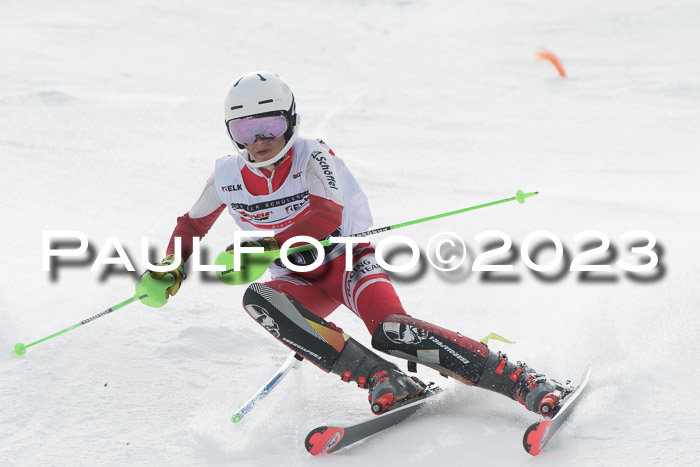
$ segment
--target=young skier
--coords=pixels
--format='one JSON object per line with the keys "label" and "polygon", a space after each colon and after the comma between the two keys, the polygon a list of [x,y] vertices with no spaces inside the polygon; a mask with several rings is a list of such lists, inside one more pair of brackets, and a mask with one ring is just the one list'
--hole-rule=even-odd
{"label": "young skier", "polygon": [[[345,244],[327,246],[322,264],[310,272],[295,272],[283,266],[279,260],[270,266],[272,281],[251,284],[243,296],[245,310],[281,342],[322,369],[368,390],[371,410],[379,415],[393,404],[419,396],[427,386],[417,378],[408,376],[395,365],[363,346],[326,319],[339,305],[345,305],[361,318],[372,335],[372,347],[383,352],[428,366],[468,384],[498,392],[521,403],[529,410],[548,417],[566,391],[562,385],[535,372],[523,363],[510,361],[503,353],[490,351],[487,346],[457,333],[415,318],[406,313],[387,275],[376,262],[373,248],[366,242],[352,248],[352,270],[346,271]],[[255,72],[242,75],[230,87],[224,101],[225,123],[239,157],[220,158],[200,197],[191,209],[178,219],[163,264],[173,264],[174,237],[181,237],[183,262],[191,255],[193,237],[203,237],[225,208],[242,230],[259,232],[261,239],[244,242],[244,246],[261,246],[267,251],[276,249],[288,239],[301,235],[321,240],[333,236],[345,236],[366,230],[372,225],[372,219],[366,197],[343,161],[321,140],[299,138],[300,118],[296,112],[294,96],[285,82],[277,75],[267,72]],[[156,280],[170,273],[176,280],[166,291],[166,298],[177,293],[184,277],[181,265],[171,273],[150,272]],[[315,250],[290,255],[293,265],[309,265],[318,257]]]}

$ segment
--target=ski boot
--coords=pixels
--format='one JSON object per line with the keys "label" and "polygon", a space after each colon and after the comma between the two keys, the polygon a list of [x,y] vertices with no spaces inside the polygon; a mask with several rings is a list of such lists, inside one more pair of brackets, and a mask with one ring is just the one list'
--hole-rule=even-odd
{"label": "ski boot", "polygon": [[526,379],[516,392],[516,399],[529,410],[539,414],[546,418],[553,417],[560,406],[560,402],[571,390],[562,385],[554,380],[548,379],[543,374],[537,374],[533,369],[528,369]]}
{"label": "ski boot", "polygon": [[372,346],[376,349],[435,369],[444,375],[452,377],[468,385],[472,385],[497,392],[521,403],[529,410],[545,417],[553,416],[561,404],[562,398],[571,391],[566,387],[535,372],[522,363],[513,364],[509,362],[505,354],[490,351],[485,344],[468,338],[459,333],[413,318],[407,315],[396,314],[386,317],[373,333]]}
{"label": "ski boot", "polygon": [[339,374],[345,382],[355,381],[359,387],[369,389],[368,398],[373,414],[380,414],[386,411],[390,406],[413,398],[421,394],[427,386],[418,379],[410,377],[399,370],[397,366],[385,360],[349,337],[330,373]]}
{"label": "ski boot", "polygon": [[401,372],[396,366],[392,365],[387,369],[375,369],[370,379],[368,400],[370,401],[372,413],[380,414],[387,410],[391,405],[415,398],[424,392],[426,385],[417,378],[409,376]]}
{"label": "ski boot", "polygon": [[529,368],[525,363],[517,362],[517,364],[510,363],[506,355],[499,352],[490,354],[481,377],[477,386],[493,390],[518,401],[529,410],[546,418],[553,417],[560,405],[561,399],[572,390],[552,379],[548,379],[545,375],[536,373],[533,369]]}

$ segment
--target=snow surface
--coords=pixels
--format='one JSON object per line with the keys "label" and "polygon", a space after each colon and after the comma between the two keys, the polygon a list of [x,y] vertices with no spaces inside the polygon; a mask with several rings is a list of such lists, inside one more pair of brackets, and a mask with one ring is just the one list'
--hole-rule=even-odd
{"label": "snow surface", "polygon": [[[0,18],[0,148],[2,219],[0,262],[0,423],[0,465],[358,465],[694,465],[700,455],[697,354],[700,212],[697,207],[700,94],[700,4],[691,0],[615,1],[355,1],[119,2],[3,0]],[[85,232],[97,253],[109,236],[117,236],[139,266],[140,236],[146,236],[162,252],[177,217],[191,207],[218,157],[233,152],[223,124],[221,99],[236,76],[259,68],[281,73],[295,91],[304,135],[323,137],[353,170],[370,199],[377,227],[510,196],[519,188],[541,193],[523,206],[512,203],[403,229],[423,247],[437,231],[454,231],[477,250],[474,234],[493,229],[506,231],[518,246],[531,231],[552,230],[574,255],[579,248],[571,236],[591,228],[606,233],[622,258],[626,250],[621,233],[641,229],[653,232],[662,248],[660,278],[647,282],[634,281],[614,267],[613,282],[583,282],[571,271],[553,282],[540,281],[516,258],[517,283],[485,283],[474,273],[439,275],[430,268],[419,280],[395,282],[408,312],[477,339],[494,331],[519,343],[492,345],[554,377],[577,379],[589,361],[595,366],[589,390],[567,427],[537,459],[522,450],[521,434],[536,417],[502,396],[461,385],[424,368],[418,375],[450,388],[423,421],[404,425],[331,457],[313,458],[303,450],[304,435],[317,425],[358,420],[369,415],[365,392],[303,363],[247,419],[235,426],[228,419],[282,364],[288,351],[245,314],[240,305],[243,290],[195,278],[162,310],[135,304],[30,349],[22,359],[8,353],[18,341],[29,343],[73,324],[131,296],[135,275],[117,274],[104,281],[87,267],[59,269],[56,282],[42,268],[42,231],[77,230]],[[223,216],[204,242],[212,254],[231,242],[233,222]],[[364,325],[344,308],[331,318],[360,341],[370,344]],[[559,55],[570,77],[560,80],[552,66],[533,57],[541,46]]]}

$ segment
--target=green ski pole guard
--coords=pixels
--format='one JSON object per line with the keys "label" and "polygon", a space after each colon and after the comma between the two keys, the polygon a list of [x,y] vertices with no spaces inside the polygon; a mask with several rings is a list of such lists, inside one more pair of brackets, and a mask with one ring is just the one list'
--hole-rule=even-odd
{"label": "green ski pole guard", "polygon": [[135,297],[138,297],[143,304],[152,307],[158,308],[164,306],[167,302],[166,293],[166,289],[172,285],[175,281],[175,279],[171,273],[159,280],[153,278],[149,272],[145,272],[140,278],[135,287]]}
{"label": "green ski pole guard", "polygon": [[[223,265],[225,270],[216,272],[219,279],[223,282],[229,285],[240,285],[250,283],[260,278],[267,270],[272,262],[280,258],[280,250],[273,250],[256,254],[250,253],[241,253],[241,262],[239,271],[234,271],[234,259],[233,252],[225,251],[221,252],[217,257],[215,261],[215,265]],[[308,249],[314,248],[312,245],[307,245],[297,248]],[[299,250],[294,248],[289,250],[290,254]]]}

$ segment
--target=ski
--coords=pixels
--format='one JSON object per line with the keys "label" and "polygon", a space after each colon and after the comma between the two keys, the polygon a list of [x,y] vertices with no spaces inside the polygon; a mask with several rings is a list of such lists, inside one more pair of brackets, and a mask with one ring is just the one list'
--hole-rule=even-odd
{"label": "ski", "polygon": [[383,414],[371,418],[363,422],[348,426],[324,426],[318,427],[309,432],[305,439],[305,447],[310,454],[315,455],[334,452],[371,436],[406,420],[423,406],[428,399],[442,391],[439,387],[428,388],[421,396],[405,402],[403,405],[393,406]]}
{"label": "ski", "polygon": [[531,425],[525,432],[523,438],[523,444],[525,451],[534,456],[541,453],[547,443],[563,424],[568,417],[572,412],[580,396],[585,389],[588,382],[591,371],[591,365],[589,364],[584,373],[578,386],[570,393],[564,397],[562,406],[558,409],[553,418],[537,422]]}

